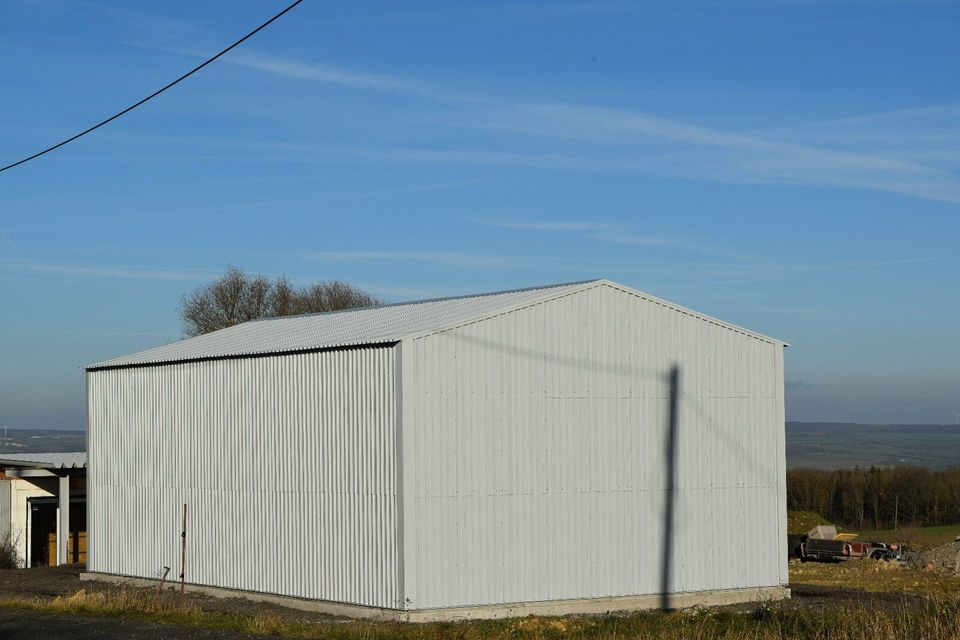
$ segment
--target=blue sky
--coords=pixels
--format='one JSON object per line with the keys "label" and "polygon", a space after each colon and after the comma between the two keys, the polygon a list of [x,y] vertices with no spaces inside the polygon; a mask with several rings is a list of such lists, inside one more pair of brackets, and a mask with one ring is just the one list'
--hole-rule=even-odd
{"label": "blue sky", "polygon": [[[792,343],[787,352],[787,419],[875,422],[952,422],[960,406],[960,102],[960,5],[953,2],[674,0],[667,2],[306,2],[279,22],[199,74],[130,115],[69,146],[0,176],[0,426],[81,428],[84,421],[82,364],[178,339],[178,298],[231,265],[301,281],[342,278],[393,301],[606,277]],[[89,2],[78,0],[9,0],[0,5],[0,163],[6,164],[74,133],[158,88],[280,9],[286,2]]]}

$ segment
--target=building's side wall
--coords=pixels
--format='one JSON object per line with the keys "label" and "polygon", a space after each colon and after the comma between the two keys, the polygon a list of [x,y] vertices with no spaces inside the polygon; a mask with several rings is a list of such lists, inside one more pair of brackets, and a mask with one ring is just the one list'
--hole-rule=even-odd
{"label": "building's side wall", "polygon": [[402,345],[405,587],[410,609],[659,593],[662,587],[666,504],[666,436],[669,412],[668,372],[674,362],[680,369],[680,388],[674,525],[668,590],[682,592],[775,586],[786,583],[784,479],[782,347],[605,285]]}
{"label": "building's side wall", "polygon": [[197,584],[382,607],[400,607],[397,548],[396,422],[394,348],[385,347],[99,371],[88,374],[89,417],[88,490],[91,499],[88,570],[137,577],[157,577],[167,565],[173,580],[180,572],[181,505],[188,504],[186,581]]}

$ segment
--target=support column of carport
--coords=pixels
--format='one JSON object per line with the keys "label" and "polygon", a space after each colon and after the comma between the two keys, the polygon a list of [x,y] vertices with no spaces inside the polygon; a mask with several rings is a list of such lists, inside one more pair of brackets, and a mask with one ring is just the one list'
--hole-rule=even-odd
{"label": "support column of carport", "polygon": [[70,475],[64,474],[59,476],[58,497],[57,547],[56,554],[56,561],[57,565],[67,564],[71,561],[68,555],[68,543],[70,536]]}

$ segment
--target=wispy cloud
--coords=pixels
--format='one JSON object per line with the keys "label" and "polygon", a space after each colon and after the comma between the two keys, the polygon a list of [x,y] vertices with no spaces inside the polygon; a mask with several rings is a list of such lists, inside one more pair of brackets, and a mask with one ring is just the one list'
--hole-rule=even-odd
{"label": "wispy cloud", "polygon": [[802,265],[787,266],[782,268],[795,272],[828,271],[853,270],[901,266],[950,261],[956,259],[948,256],[924,257],[886,260],[871,260]]}
{"label": "wispy cloud", "polygon": [[18,330],[0,330],[0,334],[7,335],[51,335],[74,336],[101,336],[110,337],[114,336],[133,337],[181,338],[183,334],[172,332],[148,331],[110,331],[76,330],[69,329],[59,330],[26,329]]}
{"label": "wispy cloud", "polygon": [[[372,91],[407,95],[447,102],[447,116],[435,109],[423,118],[438,127],[487,132],[481,148],[405,146],[326,149],[317,146],[279,158],[280,162],[416,163],[526,168],[535,170],[619,173],[711,182],[861,189],[960,204],[960,107],[950,105],[912,109],[760,131],[739,131],[666,117],[635,110],[583,104],[516,104],[514,100],[456,93],[395,73],[351,69],[324,61],[309,61],[275,55],[245,46],[225,56],[220,63],[237,65],[282,77]],[[194,56],[208,55],[222,39],[195,25],[146,13],[93,5],[120,21],[132,25],[131,44]],[[517,17],[542,14],[576,15],[634,10],[627,3],[575,2],[547,5],[503,3],[482,12]],[[205,158],[195,154],[189,160],[270,161],[265,157],[213,156]],[[708,6],[717,4],[704,0],[685,4]],[[517,135],[525,138],[518,152]],[[804,3],[834,0],[797,0]]]}
{"label": "wispy cloud", "polygon": [[[329,84],[358,89],[416,95],[437,99],[458,100],[469,98],[431,88],[421,81],[393,74],[362,71],[326,62],[302,60],[261,51],[248,43],[219,59],[217,63],[242,67],[286,78]],[[224,36],[187,21],[168,18],[151,12],[114,7],[91,2],[83,4],[112,20],[127,26],[129,33],[123,43],[138,48],[171,53],[204,59],[224,46],[229,41]]]}
{"label": "wispy cloud", "polygon": [[634,3],[616,2],[555,2],[543,3],[521,2],[505,2],[495,3],[488,2],[480,4],[465,4],[455,5],[447,3],[431,9],[419,9],[413,5],[396,5],[404,7],[402,11],[392,12],[388,11],[368,12],[359,18],[350,18],[349,23],[382,24],[399,24],[449,22],[523,22],[521,21],[579,18],[592,15],[613,14],[627,12],[635,12],[639,9]]}
{"label": "wispy cloud", "polygon": [[457,287],[417,287],[372,283],[359,283],[359,286],[365,290],[389,300],[401,300],[428,299],[473,294],[485,289]]}
{"label": "wispy cloud", "polygon": [[176,268],[143,266],[112,265],[81,263],[46,262],[31,260],[0,260],[0,270],[16,272],[23,274],[42,274],[88,278],[110,278],[129,279],[194,281],[207,280],[218,275],[218,271],[207,269]]}
{"label": "wispy cloud", "polygon": [[[612,113],[606,108],[575,107],[544,110],[539,118],[505,118],[480,124],[464,116],[463,127],[482,127],[542,139],[544,149],[531,140],[524,151],[490,149],[403,147],[323,147],[275,158],[275,162],[322,164],[366,164],[377,163],[475,166],[569,172],[640,175],[674,179],[741,184],[757,184],[860,189],[960,204],[960,174],[932,163],[960,162],[960,153],[950,149],[928,149],[916,153],[916,161],[864,152],[845,151],[819,146],[752,137],[629,112]],[[192,155],[180,158],[189,161],[264,162],[272,158]],[[557,150],[558,141],[567,143],[565,148]]]}
{"label": "wispy cloud", "polygon": [[598,233],[607,231],[611,229],[611,225],[601,223],[587,222],[545,221],[504,220],[493,219],[489,220],[473,220],[481,224],[508,229],[542,231],[585,231]]}
{"label": "wispy cloud", "polygon": [[827,120],[795,124],[757,131],[757,135],[774,136],[780,139],[847,149],[858,149],[908,162],[925,163],[955,172],[960,168],[960,104],[946,104],[874,113],[869,113]]}
{"label": "wispy cloud", "polygon": [[938,167],[865,151],[861,152],[727,131],[623,109],[591,106],[552,105],[522,105],[463,120],[463,125],[551,140],[552,145],[564,140],[588,145],[577,152],[596,166],[600,164],[626,171],[722,182],[847,187],[889,192],[956,203],[960,203],[960,178],[954,172]]}
{"label": "wispy cloud", "polygon": [[389,261],[402,261],[425,262],[461,267],[482,268],[514,268],[528,263],[532,258],[513,256],[486,255],[444,251],[390,251],[360,250],[358,251],[336,251],[314,252],[304,255],[305,259],[313,261],[326,262]]}
{"label": "wispy cloud", "polygon": [[480,224],[518,230],[565,233],[575,233],[581,237],[601,242],[638,247],[669,247],[691,253],[723,258],[730,260],[755,263],[766,263],[767,259],[746,253],[714,246],[684,238],[669,237],[644,234],[618,224],[589,221],[573,221],[513,220],[492,219],[474,221]]}
{"label": "wispy cloud", "polygon": [[[502,228],[544,233],[571,233],[582,239],[639,247],[668,247],[674,250],[667,273],[681,277],[696,277],[699,284],[703,284],[702,276],[713,276],[715,284],[727,284],[770,281],[805,273],[865,270],[918,265],[954,260],[946,256],[897,258],[824,263],[793,264],[690,238],[652,236],[641,234],[627,226],[597,221],[478,219],[475,223]],[[637,260],[607,259],[605,263],[618,269],[641,268],[644,273],[654,273],[656,269]],[[676,255],[677,252],[723,259],[706,264],[686,261]]]}
{"label": "wispy cloud", "polygon": [[[304,61],[260,52],[250,47],[242,51],[233,52],[223,58],[224,63],[247,68],[287,78],[342,86],[350,88],[411,95],[440,100],[470,102],[484,102],[478,97],[435,89],[420,81],[394,74],[370,73],[335,65]],[[198,51],[179,48],[168,48],[167,50],[196,57],[205,57],[209,54]]]}
{"label": "wispy cloud", "polygon": [[[420,91],[416,84],[407,80],[387,75],[365,73],[334,66],[312,63],[306,63],[298,60],[247,50],[238,52],[224,59],[231,64],[267,72],[291,78],[308,80],[383,91],[414,92]],[[200,56],[199,52],[192,52]]]}

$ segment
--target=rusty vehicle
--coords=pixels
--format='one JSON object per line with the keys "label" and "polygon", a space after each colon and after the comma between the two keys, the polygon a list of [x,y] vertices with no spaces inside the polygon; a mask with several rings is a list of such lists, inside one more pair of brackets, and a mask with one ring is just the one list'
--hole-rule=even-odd
{"label": "rusty vehicle", "polygon": [[866,558],[876,560],[896,560],[900,558],[901,549],[899,545],[872,541],[861,541],[855,540],[856,534],[842,534],[837,532],[836,527],[829,525],[816,527],[800,538],[796,555],[803,560],[812,561],[832,562],[860,558]]}

